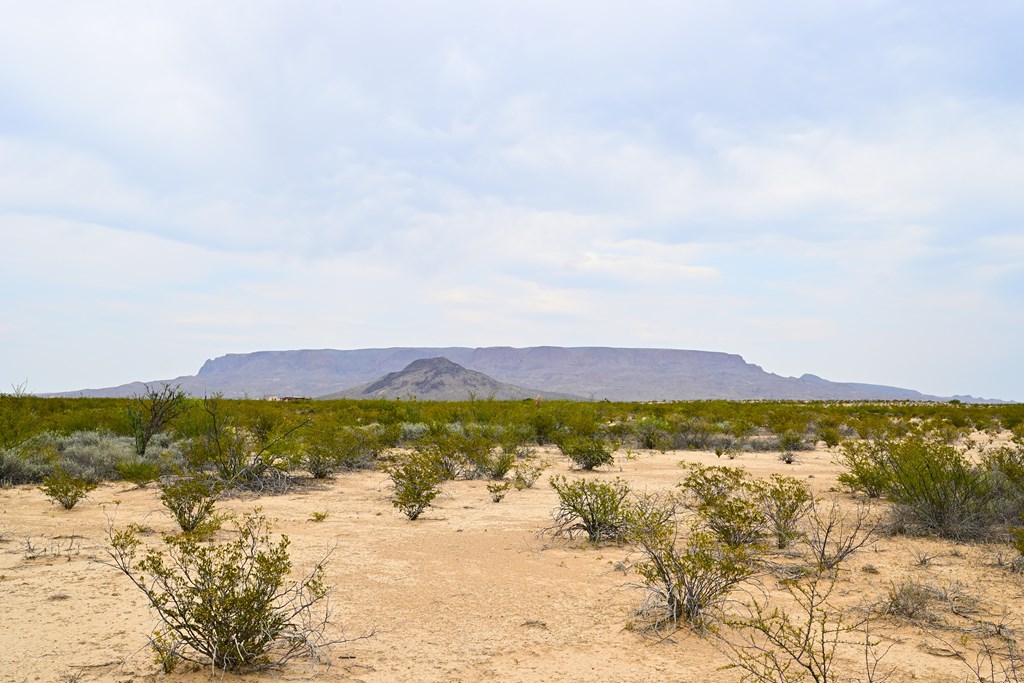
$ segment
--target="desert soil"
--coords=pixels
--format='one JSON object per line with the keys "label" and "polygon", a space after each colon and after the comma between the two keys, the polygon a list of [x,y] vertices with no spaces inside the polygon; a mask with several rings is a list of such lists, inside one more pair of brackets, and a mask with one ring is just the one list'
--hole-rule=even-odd
{"label": "desert soil", "polygon": [[[680,461],[739,466],[762,478],[773,472],[804,478],[820,496],[835,496],[847,506],[856,504],[849,495],[834,492],[839,471],[827,450],[803,453],[789,466],[770,453],[743,453],[731,461],[700,452],[618,452],[616,465],[604,472],[574,473],[555,451],[543,453],[555,464],[532,490],[510,491],[502,503],[492,503],[483,480],[448,482],[435,505],[412,523],[390,505],[386,475],[372,471],[344,475],[279,496],[231,498],[219,509],[242,514],[257,505],[274,523],[274,531],[289,535],[295,570],[305,569],[334,547],[326,581],[333,586],[333,636],[353,639],[331,647],[329,667],[294,661],[282,670],[224,677],[230,681],[310,680],[383,682],[388,681],[738,681],[719,642],[684,630],[658,635],[628,627],[643,596],[634,586],[636,575],[624,570],[634,556],[623,546],[597,547],[545,535],[558,499],[546,481],[550,474],[625,479],[637,490],[669,490],[681,478]],[[146,524],[161,533],[175,530],[154,488],[138,489],[120,483],[103,485],[70,512],[50,503],[35,486],[0,490],[0,681],[209,681],[209,670],[160,675],[146,642],[157,621],[141,594],[123,575],[105,563],[108,525]],[[833,598],[854,617],[882,600],[891,584],[913,579],[946,594],[916,621],[878,615],[873,631],[889,649],[882,668],[894,670],[893,681],[964,681],[969,671],[951,655],[966,628],[977,634],[983,622],[1015,623],[1024,610],[1019,576],[992,564],[1001,547],[885,536],[846,562]],[[780,594],[777,580],[765,576],[735,598]],[[863,654],[853,646],[840,655],[853,669]],[[328,513],[324,522],[310,519],[314,512]]]}

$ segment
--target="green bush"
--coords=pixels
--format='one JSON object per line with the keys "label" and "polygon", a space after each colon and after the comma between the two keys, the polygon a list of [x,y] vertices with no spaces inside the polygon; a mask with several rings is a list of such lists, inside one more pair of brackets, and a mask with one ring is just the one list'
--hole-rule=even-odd
{"label": "green bush", "polygon": [[640,447],[645,449],[665,451],[671,443],[668,421],[658,418],[643,418],[631,424],[632,430]]}
{"label": "green bush", "polygon": [[139,488],[143,488],[153,482],[158,480],[162,472],[161,466],[156,463],[139,460],[128,460],[117,463],[116,468],[122,479],[134,484]]}
{"label": "green bush", "polygon": [[842,435],[837,427],[827,426],[818,430],[818,437],[828,448],[833,448],[839,445],[842,441]]}
{"label": "green bush", "polygon": [[512,482],[514,487],[518,490],[523,490],[528,488],[532,488],[534,484],[544,472],[550,467],[550,463],[544,460],[540,460],[534,457],[529,457],[517,462],[512,469]]}
{"label": "green bush", "polygon": [[222,489],[222,483],[214,477],[207,475],[190,475],[165,483],[161,487],[161,501],[173,515],[183,532],[202,534],[209,529],[209,522],[213,520],[214,509]]}
{"label": "green bush", "polygon": [[679,485],[687,495],[690,507],[696,514],[700,524],[728,546],[757,545],[765,535],[768,521],[762,499],[761,486],[747,480],[745,472],[736,468],[717,466],[709,467],[693,464],[687,466],[688,473]]}
{"label": "green bush", "polygon": [[633,566],[642,579],[647,596],[640,613],[656,628],[665,624],[674,625],[682,620],[697,630],[706,629],[713,617],[714,613],[736,586],[754,574],[754,556],[748,547],[726,545],[715,535],[693,527],[685,534],[681,533],[674,503],[649,496],[640,499],[628,514],[627,537],[640,551],[642,559]]}
{"label": "green bush", "polygon": [[91,491],[96,488],[97,484],[86,479],[72,476],[61,467],[54,467],[53,473],[43,478],[43,482],[40,488],[47,497],[58,503],[65,509],[70,510]]}
{"label": "green bush", "polygon": [[380,448],[374,433],[370,430],[344,426],[332,421],[322,419],[311,426],[303,435],[300,462],[301,466],[317,479],[327,478],[340,471],[351,471],[374,468]]}
{"label": "green bush", "polygon": [[557,444],[561,451],[566,456],[579,468],[585,470],[592,470],[598,467],[614,464],[614,457],[602,438],[595,437],[574,435],[568,435],[560,438]]}
{"label": "green bush", "polygon": [[798,527],[800,522],[811,511],[813,504],[813,497],[807,485],[796,478],[772,474],[767,482],[757,482],[757,493],[760,506],[768,525],[769,532],[774,535],[777,548],[784,549],[799,535]]}
{"label": "green bush", "polygon": [[919,532],[933,533],[942,537],[956,539],[982,538],[989,534],[993,525],[998,521],[999,490],[986,470],[973,464],[963,451],[951,445],[934,442],[918,435],[901,440],[884,442],[882,446],[885,450],[891,469],[891,476],[886,493],[897,506],[896,512],[907,527]]}
{"label": "green bush", "polygon": [[415,520],[432,502],[440,492],[440,486],[445,476],[439,468],[436,458],[428,451],[414,450],[413,452],[401,455],[385,467],[393,486],[392,504],[401,511],[411,520]]}
{"label": "green bush", "polygon": [[859,442],[849,442],[842,443],[842,449],[838,457],[838,463],[847,469],[838,476],[838,482],[854,492],[862,492],[871,498],[879,497],[888,491],[891,485],[892,471],[884,441],[874,442],[869,441]]}
{"label": "green bush", "polygon": [[475,465],[475,472],[480,476],[495,480],[500,480],[504,478],[516,463],[516,456],[514,451],[508,451],[503,448],[497,449],[485,454]]}
{"label": "green bush", "polygon": [[301,655],[318,657],[328,641],[325,635],[327,589],[323,582],[325,557],[300,579],[288,581],[291,566],[287,536],[273,543],[265,519],[254,512],[237,525],[235,539],[219,544],[202,542],[192,535],[163,536],[164,549],[146,547],[138,536],[138,527],[110,533],[110,554],[113,566],[125,574],[144,595],[161,620],[161,627],[152,637],[152,646],[165,672],[172,670],[179,659],[229,671],[275,666]]}
{"label": "green bush", "polygon": [[510,487],[511,482],[505,481],[493,482],[487,485],[487,489],[493,502],[498,503],[502,501]]}
{"label": "green bush", "polygon": [[627,507],[626,500],[630,492],[628,485],[619,479],[610,482],[579,479],[568,481],[561,475],[550,478],[550,483],[558,495],[559,507],[555,514],[554,533],[572,538],[581,532],[586,534],[589,541],[595,543],[621,540],[627,532],[626,518]]}

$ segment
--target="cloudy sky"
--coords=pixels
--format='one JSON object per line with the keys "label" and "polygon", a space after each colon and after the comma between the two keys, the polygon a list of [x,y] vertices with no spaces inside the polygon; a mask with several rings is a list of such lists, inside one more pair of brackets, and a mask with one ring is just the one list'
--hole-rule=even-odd
{"label": "cloudy sky", "polygon": [[255,350],[443,345],[585,345],[700,349],[736,353],[774,373],[897,385],[930,392],[1024,400],[1024,76],[1021,48],[1024,8],[1020,1],[733,2],[560,0],[396,2],[0,2],[0,392],[26,381],[29,392],[68,390],[194,374],[206,358]]}

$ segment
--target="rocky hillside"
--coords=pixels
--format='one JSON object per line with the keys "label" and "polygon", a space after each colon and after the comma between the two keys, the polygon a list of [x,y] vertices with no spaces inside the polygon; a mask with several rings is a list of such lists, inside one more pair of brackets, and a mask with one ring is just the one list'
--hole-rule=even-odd
{"label": "rocky hillside", "polygon": [[401,371],[390,373],[370,383],[355,388],[321,397],[325,399],[412,399],[442,401],[476,399],[519,400],[539,397],[548,400],[580,400],[581,397],[530,389],[496,381],[485,374],[467,369],[443,357],[415,360]]}

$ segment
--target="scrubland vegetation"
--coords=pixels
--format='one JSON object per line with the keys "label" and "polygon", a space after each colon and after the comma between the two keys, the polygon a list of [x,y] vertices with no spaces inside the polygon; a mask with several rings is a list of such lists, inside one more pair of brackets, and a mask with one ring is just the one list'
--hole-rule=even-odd
{"label": "scrubland vegetation", "polygon": [[[637,588],[635,611],[622,614],[622,623],[639,638],[685,632],[714,641],[727,655],[736,681],[795,681],[882,680],[886,674],[884,620],[905,619],[921,625],[935,601],[953,604],[956,592],[909,580],[891,581],[884,598],[853,611],[836,603],[836,586],[850,576],[849,560],[883,538],[929,538],[996,548],[1000,573],[1021,572],[1024,562],[1024,406],[896,403],[696,402],[666,404],[473,401],[454,403],[362,401],[272,402],[189,398],[166,385],[134,399],[51,399],[0,395],[0,484],[35,487],[69,514],[100,482],[121,481],[140,489],[152,485],[178,530],[152,540],[140,519],[109,526],[108,561],[138,588],[161,619],[150,645],[163,672],[188,662],[228,670],[278,666],[301,654],[319,662],[333,638],[326,613],[325,557],[298,578],[291,578],[288,537],[271,538],[268,521],[256,511],[234,520],[218,511],[226,496],[279,496],[358,471],[379,471],[385,480],[379,491],[413,527],[421,524],[450,482],[480,480],[494,503],[532,488],[558,459],[561,464],[543,487],[557,498],[548,523],[535,532],[587,552],[622,551],[623,584]],[[1024,664],[1017,648],[1018,627],[1004,620],[972,617],[970,628],[937,630],[929,637],[946,644],[969,680],[1015,681]],[[670,484],[652,491],[618,475],[641,452],[677,453],[681,464]],[[800,452],[826,451],[841,470],[832,491],[815,490],[799,473]],[[780,471],[754,478],[742,466],[746,459],[768,453]],[[686,451],[716,455],[712,465],[684,458]],[[322,523],[330,516],[313,505],[303,516]]]}

